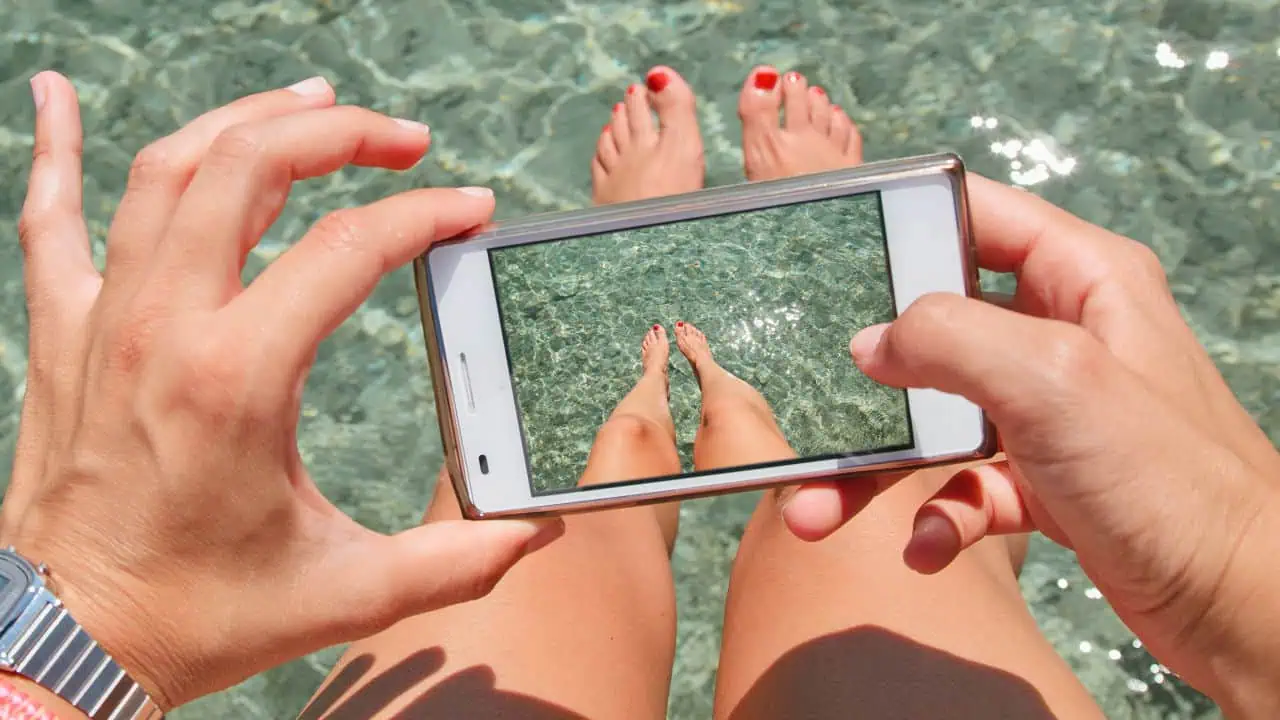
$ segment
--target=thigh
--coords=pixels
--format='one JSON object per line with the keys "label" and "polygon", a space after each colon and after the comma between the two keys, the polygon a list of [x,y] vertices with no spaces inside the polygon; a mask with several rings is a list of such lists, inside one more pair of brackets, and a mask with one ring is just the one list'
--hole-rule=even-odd
{"label": "thigh", "polygon": [[950,568],[934,576],[921,576],[906,568],[901,558],[917,507],[949,476],[945,469],[912,475],[884,493],[847,526],[825,541],[807,544],[790,535],[767,494],[750,523],[740,547],[731,580],[716,700],[716,717],[743,720],[754,718],[998,718],[1101,718],[1098,707],[1038,629],[1021,596],[1007,542],[999,538],[986,540],[962,554]]}
{"label": "thigh", "polygon": [[[486,598],[411,618],[351,647],[303,717],[342,719],[384,717],[429,718],[499,717],[528,718],[665,718],[675,631],[674,593],[666,544],[650,507],[568,516],[564,536],[520,562]],[[457,501],[447,483],[440,482],[427,521],[459,517]],[[613,450],[636,458],[640,470],[660,464],[641,448],[618,443]]]}

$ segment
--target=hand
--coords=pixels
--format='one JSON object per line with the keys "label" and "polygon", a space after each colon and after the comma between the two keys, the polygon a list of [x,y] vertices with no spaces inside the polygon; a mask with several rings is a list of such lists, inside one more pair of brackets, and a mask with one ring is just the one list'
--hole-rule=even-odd
{"label": "hand", "polygon": [[485,223],[493,210],[492,194],[482,190],[417,190],[328,215],[247,288],[239,281],[246,256],[284,207],[292,181],[327,174],[347,164],[402,169],[414,166],[429,146],[426,128],[353,107],[334,107],[334,93],[323,80],[249,97],[204,115],[139,153],[108,237],[105,275],[96,272],[81,211],[81,130],[74,88],[61,76],[45,72],[32,80],[38,107],[34,163],[21,223],[31,335],[28,374],[14,473],[3,505],[1,537],[30,560],[48,563],[57,591],[76,618],[166,709],[232,684],[258,671],[328,645],[366,636],[407,616],[484,595],[516,560],[560,532],[558,521],[439,522],[386,537],[357,525],[322,497],[301,462],[295,437],[304,380],[319,342],[360,305],[382,275],[424,251],[431,243]]}
{"label": "hand", "polygon": [[[980,266],[1017,275],[1018,286],[1009,309],[954,295],[927,296],[912,305],[892,324],[864,329],[850,343],[855,364],[873,379],[896,387],[928,387],[962,395],[985,408],[998,428],[1008,461],[963,470],[919,511],[904,559],[921,572],[936,572],[984,535],[1039,530],[1077,552],[1081,565],[1123,619],[1165,664],[1229,707],[1256,708],[1275,701],[1280,640],[1280,585],[1277,581],[1280,455],[1237,401],[1180,315],[1155,255],[1140,244],[1091,225],[1024,192],[971,176],[970,195]],[[795,534],[812,540],[829,534],[869,500],[875,489],[858,483],[820,484],[799,490],[783,509]]]}

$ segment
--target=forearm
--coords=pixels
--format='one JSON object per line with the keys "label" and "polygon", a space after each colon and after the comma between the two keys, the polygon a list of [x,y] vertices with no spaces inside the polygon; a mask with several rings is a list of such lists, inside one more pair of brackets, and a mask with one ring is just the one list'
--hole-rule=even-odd
{"label": "forearm", "polygon": [[1241,579],[1235,586],[1242,588],[1235,598],[1231,631],[1225,634],[1230,640],[1224,644],[1226,651],[1216,658],[1213,664],[1217,681],[1211,693],[1226,715],[1234,720],[1270,720],[1280,717],[1280,577],[1274,573],[1275,558],[1280,556],[1280,535],[1274,531],[1280,521],[1280,494],[1272,494],[1277,500],[1266,505],[1239,548],[1234,562],[1233,575]]}
{"label": "forearm", "polygon": [[84,720],[87,715],[52,693],[21,676],[6,673],[0,675],[0,720],[11,718],[32,718],[32,720]]}

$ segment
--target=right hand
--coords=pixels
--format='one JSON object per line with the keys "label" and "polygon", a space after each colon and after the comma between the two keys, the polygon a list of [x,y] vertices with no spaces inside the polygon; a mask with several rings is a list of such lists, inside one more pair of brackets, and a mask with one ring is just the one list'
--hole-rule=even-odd
{"label": "right hand", "polygon": [[[980,266],[1017,275],[1018,286],[1010,309],[951,294],[922,297],[891,324],[864,329],[850,344],[856,364],[871,378],[896,387],[928,387],[965,396],[984,408],[998,428],[1008,460],[962,471],[919,511],[905,558],[917,571],[936,572],[985,535],[1038,530],[1076,551],[1082,567],[1127,624],[1162,662],[1230,709],[1253,715],[1280,711],[1280,575],[1277,571],[1280,520],[1280,455],[1236,399],[1181,316],[1157,257],[1143,245],[1089,224],[1025,192],[970,175],[970,197]],[[800,489],[784,507],[784,517],[798,535],[812,539],[828,534],[865,503],[865,483],[818,485]]]}

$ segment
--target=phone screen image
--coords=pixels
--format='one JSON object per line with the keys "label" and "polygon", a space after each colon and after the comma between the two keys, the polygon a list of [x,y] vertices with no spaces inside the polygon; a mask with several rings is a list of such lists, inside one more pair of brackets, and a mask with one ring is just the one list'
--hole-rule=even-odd
{"label": "phone screen image", "polygon": [[[894,320],[895,309],[880,194],[872,192],[579,237],[488,250],[531,483],[535,496],[576,490],[602,426],[616,411],[627,415],[636,432],[674,433],[680,471],[646,477],[608,477],[608,483],[633,483],[733,468],[714,448],[694,453],[703,421],[701,375],[707,382],[707,434],[719,410],[757,413],[767,431],[780,436],[795,458],[737,463],[738,468],[906,449],[914,446],[906,392],[875,383],[856,369],[847,351],[850,337],[865,326]],[[665,399],[672,422],[659,421]],[[656,324],[661,330],[645,341]]]}

